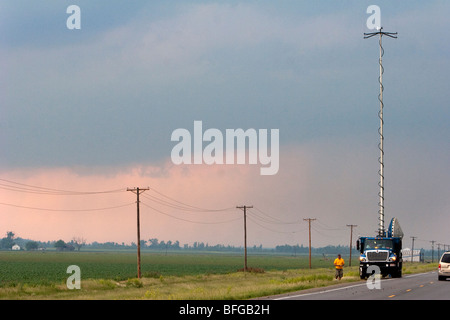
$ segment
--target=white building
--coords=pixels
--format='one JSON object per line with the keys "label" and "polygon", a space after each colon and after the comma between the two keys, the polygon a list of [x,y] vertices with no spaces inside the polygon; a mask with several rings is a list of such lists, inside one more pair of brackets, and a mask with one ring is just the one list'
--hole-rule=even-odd
{"label": "white building", "polygon": [[[404,248],[406,249],[402,249],[402,257],[403,261],[411,262],[421,262],[423,261],[423,257],[420,249],[414,249],[413,255],[412,252],[413,251],[409,248]],[[410,256],[412,255],[412,257]],[[410,259],[412,258],[412,260]]]}
{"label": "white building", "polygon": [[17,251],[21,249],[19,245],[16,244],[12,246],[12,250]]}

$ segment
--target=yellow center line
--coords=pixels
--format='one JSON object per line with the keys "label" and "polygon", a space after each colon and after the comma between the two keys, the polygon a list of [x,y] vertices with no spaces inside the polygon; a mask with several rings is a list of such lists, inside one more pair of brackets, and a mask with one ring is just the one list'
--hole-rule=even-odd
{"label": "yellow center line", "polygon": [[413,289],[407,289],[406,292],[408,292],[412,290]]}
{"label": "yellow center line", "polygon": [[395,295],[390,295],[392,296],[387,296],[390,298],[395,297]]}

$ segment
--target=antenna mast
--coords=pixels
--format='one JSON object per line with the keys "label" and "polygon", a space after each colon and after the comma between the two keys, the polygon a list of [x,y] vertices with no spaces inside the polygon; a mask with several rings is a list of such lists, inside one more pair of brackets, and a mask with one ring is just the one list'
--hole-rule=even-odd
{"label": "antenna mast", "polygon": [[364,33],[364,39],[367,39],[379,34],[379,40],[380,54],[379,58],[380,74],[379,78],[380,90],[379,96],[378,98],[380,102],[380,109],[379,113],[380,125],[379,131],[380,139],[379,147],[380,153],[379,161],[380,165],[379,173],[380,179],[379,185],[380,189],[379,194],[379,221],[378,236],[385,236],[386,232],[384,226],[384,158],[383,143],[384,139],[383,132],[383,92],[384,88],[382,82],[382,78],[384,71],[382,64],[382,58],[384,54],[384,50],[382,46],[382,36],[387,36],[393,38],[397,38],[397,33],[385,32],[382,31],[383,27],[377,27],[377,32],[368,33]]}

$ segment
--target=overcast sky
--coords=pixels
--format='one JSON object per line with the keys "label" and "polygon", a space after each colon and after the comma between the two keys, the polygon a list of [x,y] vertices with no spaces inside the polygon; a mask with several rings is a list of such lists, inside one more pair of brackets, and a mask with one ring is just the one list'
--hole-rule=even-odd
{"label": "overcast sky", "polygon": [[[242,212],[235,206],[252,204],[248,224],[248,245],[308,244],[307,218],[313,218],[313,246],[348,244],[350,231],[346,224],[357,224],[356,233],[374,235],[378,225],[378,90],[378,38],[363,39],[363,32],[371,32],[366,25],[368,5],[377,4],[381,10],[381,23],[385,31],[398,33],[398,39],[383,37],[384,57],[385,213],[386,227],[392,217],[397,217],[405,234],[405,246],[410,245],[411,236],[418,237],[416,246],[430,248],[429,240],[450,244],[448,229],[450,222],[450,129],[449,92],[450,54],[448,1],[370,2],[364,1],[95,1],[7,1],[0,4],[0,180],[0,236],[11,230],[21,237],[39,240],[69,240],[75,236],[83,236],[89,241],[112,241],[129,243],[135,240],[135,195],[125,191],[127,187],[151,187],[141,199],[141,238],[217,244],[243,245]],[[203,121],[203,129],[280,129],[280,168],[275,176],[260,176],[259,165],[173,165],[170,156],[174,144],[170,136],[175,129],[184,128],[192,132],[195,120]],[[37,194],[24,185],[72,191],[107,191],[119,189],[123,192],[83,195]],[[81,30],[68,30],[66,8],[74,3],[81,8]],[[198,207],[225,211],[192,212],[178,202]],[[89,211],[96,208],[113,208],[108,210]]]}

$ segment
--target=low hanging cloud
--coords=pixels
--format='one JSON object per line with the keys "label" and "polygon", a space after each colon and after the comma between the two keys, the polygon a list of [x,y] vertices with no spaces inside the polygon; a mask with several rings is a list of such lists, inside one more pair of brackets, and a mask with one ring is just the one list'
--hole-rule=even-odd
{"label": "low hanging cloud", "polygon": [[[315,218],[313,246],[348,243],[347,224],[358,224],[357,234],[375,234],[378,219],[377,152],[362,139],[333,140],[283,147],[280,151],[280,170],[275,176],[261,176],[257,165],[175,165],[169,160],[160,164],[139,164],[128,166],[103,168],[85,167],[8,170],[1,173],[2,179],[23,184],[17,185],[2,181],[1,204],[1,233],[11,230],[18,236],[40,240],[70,240],[74,236],[81,236],[90,241],[135,242],[136,224],[136,195],[125,189],[138,187],[151,189],[141,194],[141,239],[147,240],[153,238],[191,243],[199,241],[211,244],[242,245],[242,212],[235,206],[254,205],[248,216],[249,245],[307,244],[308,234],[304,218]],[[406,235],[417,234],[424,237],[418,226],[443,225],[449,221],[444,212],[450,207],[444,191],[448,188],[448,179],[438,173],[443,164],[435,161],[436,167],[424,167],[422,171],[414,171],[414,167],[427,161],[426,152],[422,156],[410,157],[415,151],[407,146],[389,153],[386,180],[386,221],[397,216]],[[50,188],[47,193],[31,193],[26,185]],[[431,222],[422,210],[431,210],[436,220]],[[4,185],[17,187],[23,192],[12,191]],[[424,196],[421,186],[427,186],[427,194],[434,197]],[[95,192],[92,194],[72,194],[71,191],[82,192]],[[57,193],[50,190],[67,190],[69,194]],[[410,202],[411,196],[419,201]]]}
{"label": "low hanging cloud", "polygon": [[[2,217],[4,232],[11,229],[15,231],[18,236],[46,240],[61,238],[68,240],[75,236],[82,236],[91,241],[99,241],[132,242],[135,237],[136,209],[135,204],[136,196],[130,192],[126,192],[126,188],[151,188],[141,195],[141,213],[142,239],[156,238],[189,242],[202,241],[213,243],[230,243],[239,245],[242,226],[242,213],[235,207],[250,202],[260,209],[279,200],[280,193],[285,189],[285,197],[289,201],[291,191],[299,189],[294,185],[301,184],[305,171],[306,159],[299,162],[304,164],[295,170],[296,174],[290,173],[293,165],[297,167],[296,151],[287,152],[284,158],[283,170],[274,178],[261,177],[258,165],[174,165],[170,160],[160,166],[148,164],[135,165],[127,167],[101,168],[97,171],[93,168],[58,168],[15,170],[2,173],[2,179],[9,181],[3,183],[15,187],[2,190],[0,201],[3,205]],[[288,213],[277,212],[270,213],[277,219],[291,218]],[[255,235],[255,241],[271,243],[271,239],[261,235]],[[289,182],[288,177],[296,177],[300,178]]]}

